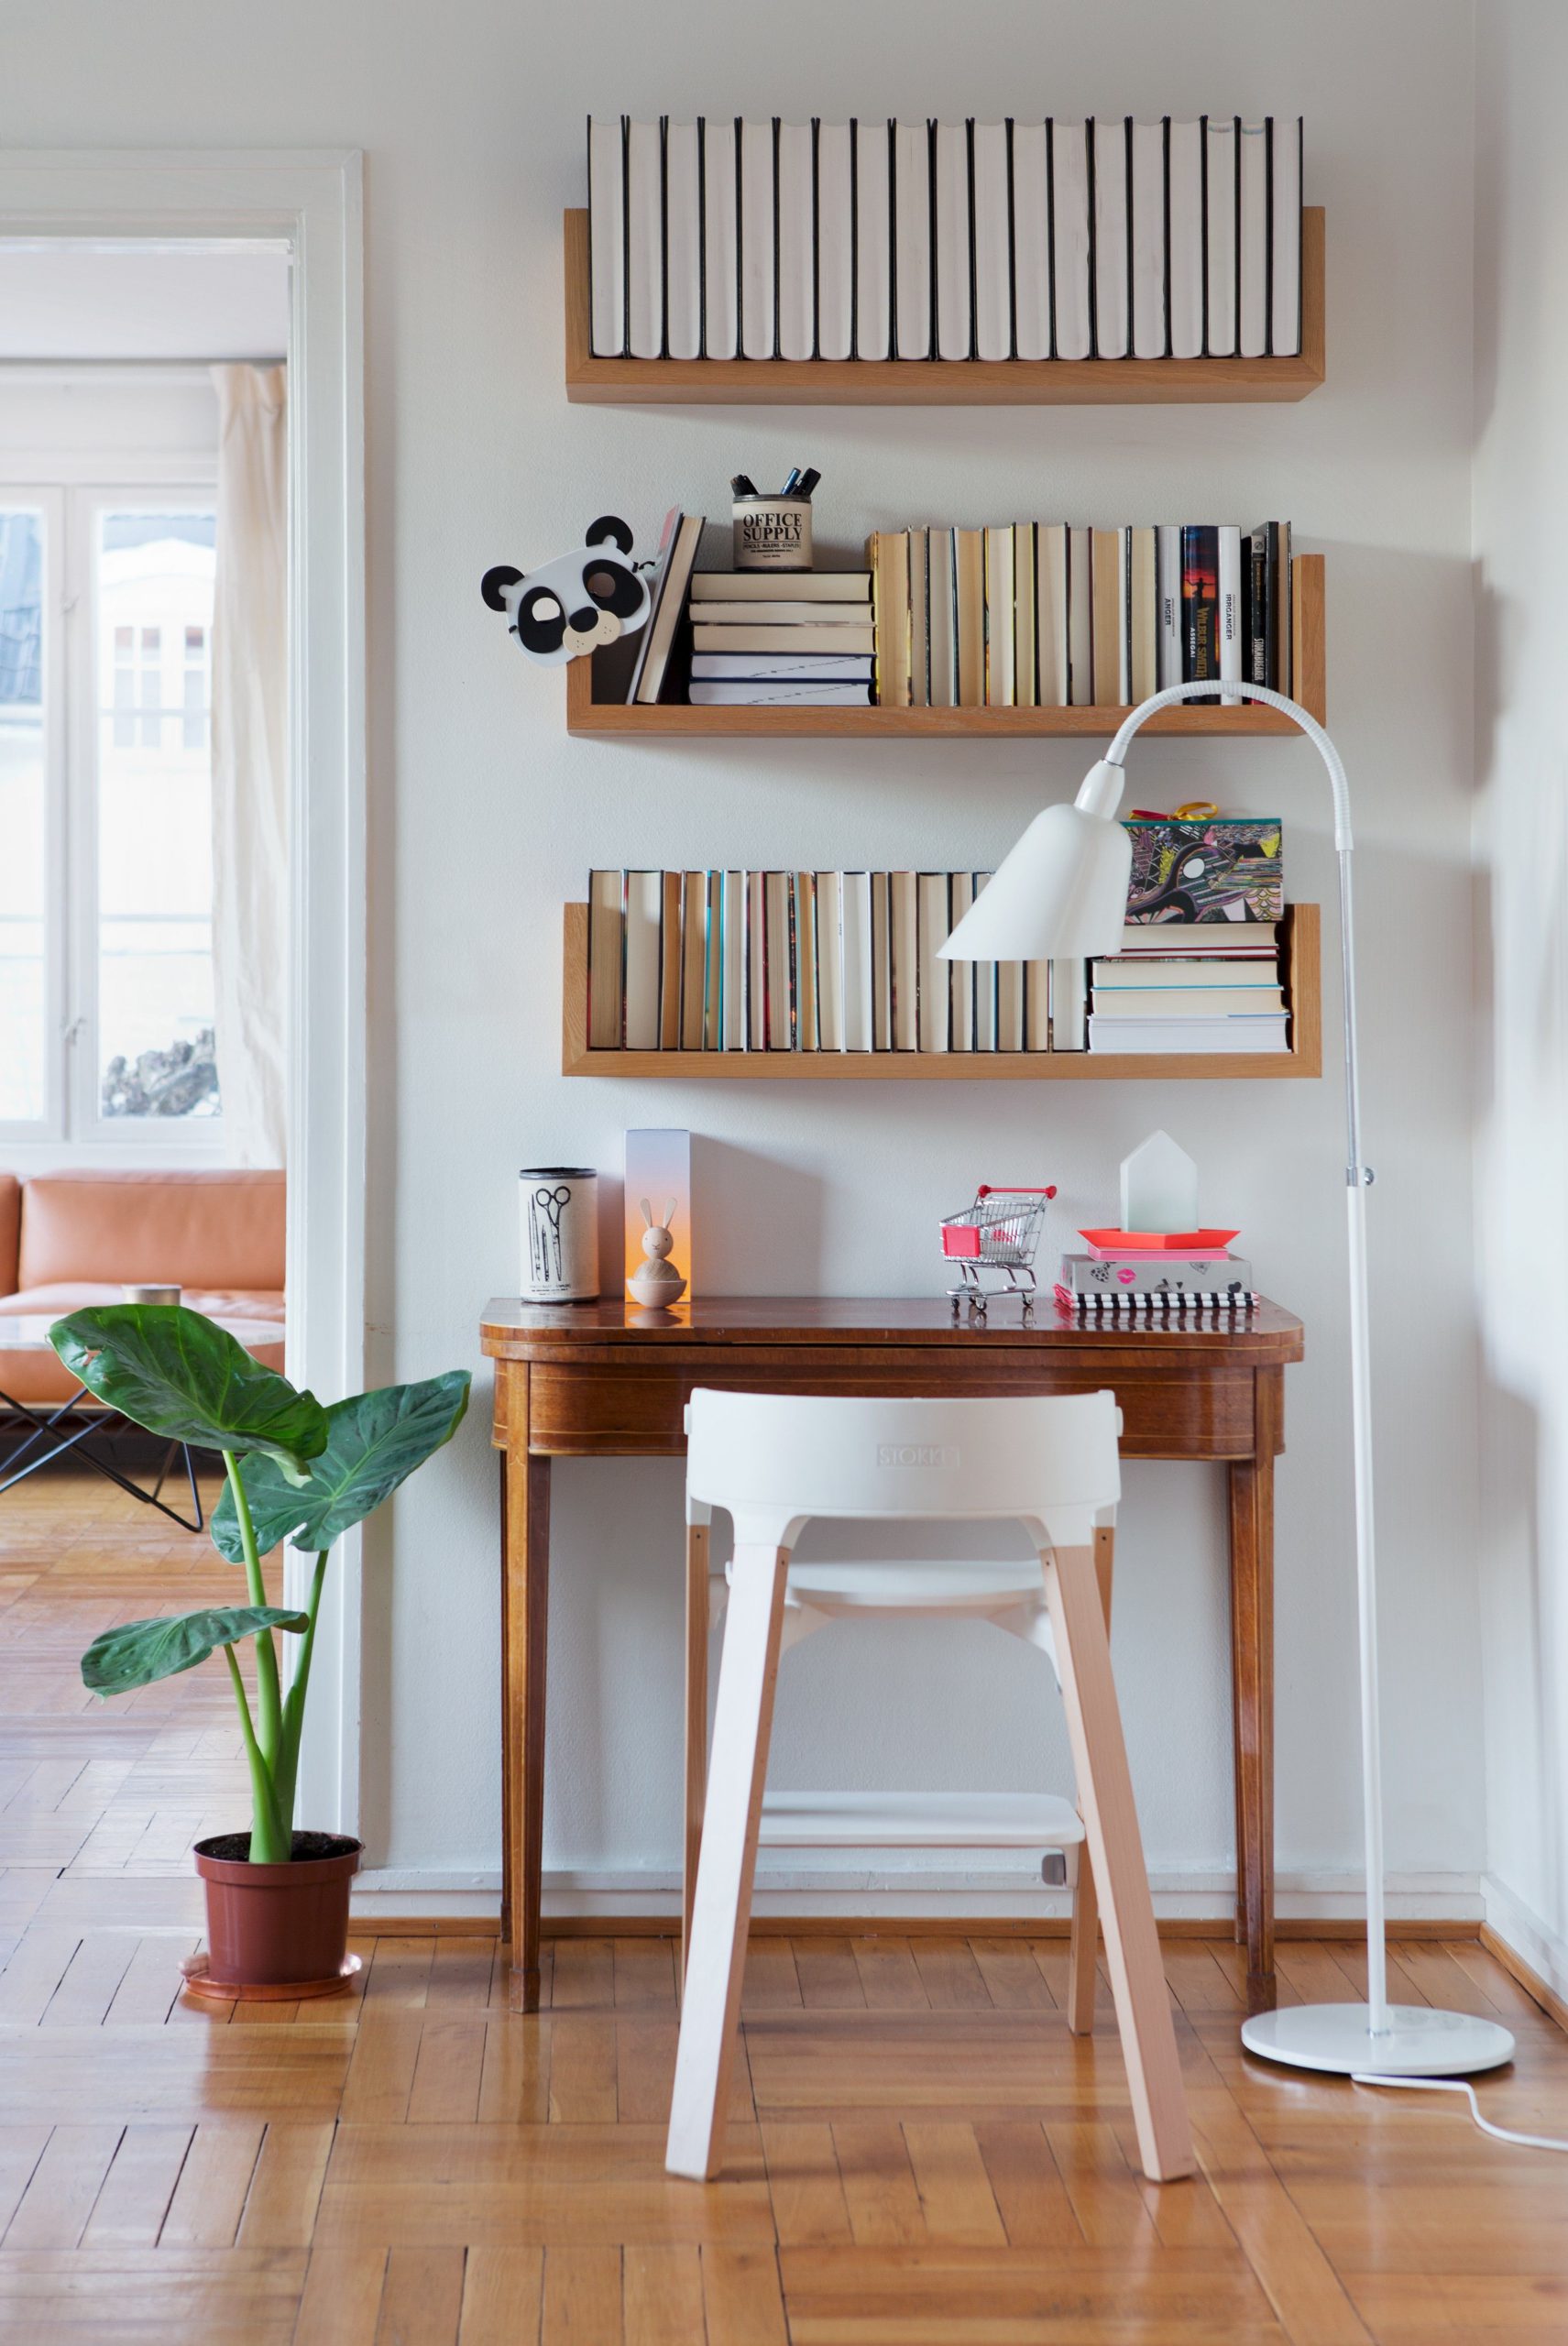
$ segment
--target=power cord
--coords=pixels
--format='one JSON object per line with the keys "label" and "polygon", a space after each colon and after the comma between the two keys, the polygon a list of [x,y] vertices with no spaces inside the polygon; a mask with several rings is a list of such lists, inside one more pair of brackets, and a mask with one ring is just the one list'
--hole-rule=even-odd
{"label": "power cord", "polygon": [[1533,2135],[1498,2127],[1482,2114],[1475,2091],[1469,2083],[1460,2080],[1358,2073],[1352,2073],[1353,2085],[1463,2093],[1469,2101],[1472,2117],[1479,2129],[1496,2139],[1519,2146],[1568,2154],[1568,2140]]}

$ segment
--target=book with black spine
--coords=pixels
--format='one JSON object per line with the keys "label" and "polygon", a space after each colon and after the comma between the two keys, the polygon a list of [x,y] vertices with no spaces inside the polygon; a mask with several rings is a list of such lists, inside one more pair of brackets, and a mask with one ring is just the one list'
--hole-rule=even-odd
{"label": "book with black spine", "polygon": [[1247,532],[1244,546],[1245,619],[1245,658],[1243,670],[1248,682],[1266,686],[1271,685],[1272,628],[1269,596],[1270,579],[1268,554],[1269,527],[1263,523]]}
{"label": "book with black spine", "polygon": [[918,923],[919,875],[914,871],[898,870],[888,873],[892,1048],[915,1052],[919,1047],[918,1027],[919,967]]}
{"label": "book with black spine", "polygon": [[[1207,525],[1183,525],[1181,531],[1181,586],[1183,641],[1183,682],[1218,681],[1220,673],[1218,597],[1219,544],[1217,529]],[[1218,693],[1191,696],[1189,707],[1216,704]]]}

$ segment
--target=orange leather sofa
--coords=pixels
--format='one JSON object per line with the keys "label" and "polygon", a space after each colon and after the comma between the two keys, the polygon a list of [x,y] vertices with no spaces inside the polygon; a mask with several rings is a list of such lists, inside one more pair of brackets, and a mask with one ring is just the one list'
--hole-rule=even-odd
{"label": "orange leather sofa", "polygon": [[[120,1302],[125,1283],[178,1283],[189,1307],[207,1313],[277,1322],[279,1343],[251,1347],[258,1359],[282,1369],[284,1310],[285,1177],[280,1170],[66,1170],[22,1179],[0,1172],[0,1315],[61,1315],[90,1303]],[[31,1405],[66,1399],[75,1384],[51,1352],[7,1351],[0,1340],[0,1390]]]}

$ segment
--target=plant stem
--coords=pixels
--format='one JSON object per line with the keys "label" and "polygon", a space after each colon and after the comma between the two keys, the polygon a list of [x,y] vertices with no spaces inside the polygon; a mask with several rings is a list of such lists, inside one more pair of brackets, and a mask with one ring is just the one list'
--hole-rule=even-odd
{"label": "plant stem", "polygon": [[329,1551],[324,1550],[317,1553],[311,1591],[306,1608],[309,1626],[302,1634],[294,1674],[284,1704],[281,1743],[275,1775],[280,1812],[289,1819],[292,1819],[297,1770],[316,1626]]}
{"label": "plant stem", "polygon": [[[257,1741],[269,1770],[274,1769],[279,1753],[281,1730],[281,1693],[277,1654],[271,1632],[263,1628],[256,1637],[258,1694]],[[258,1607],[268,1604],[253,1522],[236,1453],[225,1450],[223,1454],[241,1538],[250,1603]]]}
{"label": "plant stem", "polygon": [[253,1863],[288,1863],[291,1853],[291,1825],[288,1819],[280,1815],[272,1774],[258,1745],[243,1678],[233,1646],[223,1649],[237,1700],[253,1791],[253,1819],[248,1858]]}

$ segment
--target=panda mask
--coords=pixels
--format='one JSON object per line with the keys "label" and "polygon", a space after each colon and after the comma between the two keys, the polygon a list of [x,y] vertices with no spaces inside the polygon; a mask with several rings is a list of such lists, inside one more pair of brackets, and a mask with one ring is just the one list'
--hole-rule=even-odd
{"label": "panda mask", "polygon": [[482,578],[481,594],[488,608],[511,615],[511,629],[526,656],[543,664],[561,664],[639,628],[647,617],[650,600],[647,585],[628,561],[633,546],[632,532],[620,518],[607,515],[591,524],[585,545],[526,574],[508,565],[491,568]]}

